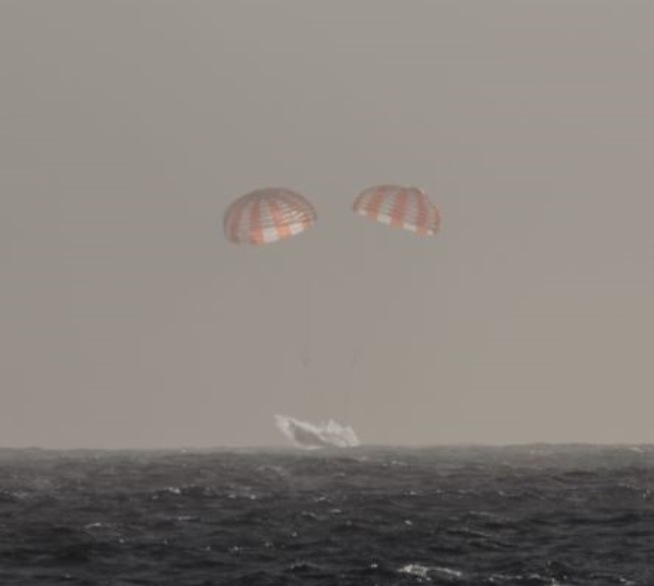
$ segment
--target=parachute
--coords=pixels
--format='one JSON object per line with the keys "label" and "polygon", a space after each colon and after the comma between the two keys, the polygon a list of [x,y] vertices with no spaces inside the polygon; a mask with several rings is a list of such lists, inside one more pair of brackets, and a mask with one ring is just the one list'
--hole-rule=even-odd
{"label": "parachute", "polygon": [[299,194],[284,188],[266,188],[253,191],[236,199],[225,211],[223,222],[225,234],[228,240],[235,243],[248,243],[258,245],[268,244],[289,238],[302,232],[315,224],[317,217],[315,209],[307,199]]}
{"label": "parachute", "polygon": [[[298,193],[282,187],[268,187],[252,191],[235,199],[226,209],[223,216],[223,229],[227,240],[240,246],[251,245],[267,245],[291,238],[305,231],[317,222],[317,212],[308,199]],[[315,271],[314,262],[308,258],[306,264],[297,273],[295,278],[298,284],[296,295],[304,297],[303,303],[298,297],[297,306],[304,306],[303,342],[297,342],[300,346],[300,360],[306,368],[311,362],[313,331],[313,307]],[[263,291],[267,289],[262,283],[259,288]],[[264,278],[259,274],[257,278]]]}
{"label": "parachute", "polygon": [[441,214],[436,205],[432,203],[423,190],[415,187],[405,187],[394,185],[382,185],[369,188],[360,193],[353,205],[353,211],[360,215],[381,223],[415,232],[416,234],[433,236],[438,232],[441,222]]}
{"label": "parachute", "polygon": [[[348,337],[348,344],[352,344],[354,360],[367,360],[366,355],[368,350],[364,341],[379,336],[387,336],[389,332],[386,328],[385,316],[369,303],[370,295],[383,296],[388,288],[394,286],[396,281],[412,281],[418,284],[429,272],[424,270],[424,259],[433,252],[430,246],[424,247],[414,241],[411,246],[414,256],[390,271],[383,271],[379,274],[374,274],[370,269],[371,259],[379,255],[378,243],[383,237],[380,232],[378,240],[370,240],[363,234],[359,241],[358,260],[359,269],[356,275],[356,282],[351,282],[351,288],[356,298],[357,312],[350,324],[353,334]],[[351,208],[354,213],[370,220],[422,236],[433,237],[440,231],[442,220],[441,211],[421,188],[389,184],[379,184],[361,191],[355,198]],[[378,236],[371,234],[367,235],[372,239]],[[392,299],[386,298],[386,303],[392,303]],[[416,329],[421,326],[416,322]]]}

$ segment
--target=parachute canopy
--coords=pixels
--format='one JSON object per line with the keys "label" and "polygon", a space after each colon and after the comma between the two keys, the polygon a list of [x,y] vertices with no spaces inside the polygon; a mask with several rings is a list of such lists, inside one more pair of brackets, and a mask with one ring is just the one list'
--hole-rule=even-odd
{"label": "parachute canopy", "polygon": [[253,191],[240,197],[231,203],[225,212],[223,220],[225,235],[229,241],[237,243],[247,243],[259,245],[272,243],[298,234],[304,231],[315,223],[317,219],[316,211],[312,205],[306,198],[299,194],[284,188],[266,188]]}
{"label": "parachute canopy", "polygon": [[369,188],[360,193],[353,205],[353,211],[363,216],[384,224],[405,229],[421,235],[434,235],[440,227],[441,221],[441,213],[437,207],[420,188],[412,187],[405,187],[394,185],[381,185]]}

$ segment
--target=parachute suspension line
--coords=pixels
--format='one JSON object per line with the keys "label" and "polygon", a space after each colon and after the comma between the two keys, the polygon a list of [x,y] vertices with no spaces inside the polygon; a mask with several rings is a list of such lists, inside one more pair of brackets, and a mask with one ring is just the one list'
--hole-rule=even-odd
{"label": "parachute suspension line", "polygon": [[351,412],[352,402],[356,389],[356,382],[354,377],[349,377],[350,380],[345,382],[345,390],[342,403],[341,410],[342,417],[343,423],[348,424],[352,421],[350,416]]}
{"label": "parachute suspension line", "polygon": [[348,324],[344,324],[343,331],[351,331],[350,340],[343,344],[343,349],[347,348],[348,353],[345,357],[343,388],[340,394],[339,406],[340,416],[346,424],[351,422],[351,415],[353,404],[360,382],[358,375],[360,371],[360,362],[365,353],[363,348],[366,338],[366,327],[369,303],[366,293],[365,283],[369,282],[369,260],[367,239],[364,237],[357,255],[359,270],[355,273],[353,281],[353,296],[355,303],[350,305],[351,314],[345,318],[350,320]]}
{"label": "parachute suspension line", "polygon": [[303,325],[303,336],[301,354],[301,360],[304,367],[310,367],[313,358],[314,328],[314,281],[311,271],[305,271],[304,282],[304,304],[302,317]]}
{"label": "parachute suspension line", "polygon": [[[321,288],[321,266],[315,260],[308,258],[305,264],[304,346],[304,354],[306,358],[303,363],[304,379],[306,384],[305,393],[310,402],[310,409],[312,416],[319,422],[326,423],[334,414],[334,397],[325,389],[324,374],[320,369],[326,362],[320,359],[319,351],[322,347],[320,343],[321,327],[321,316],[324,308],[329,316],[333,308],[331,304],[322,305]],[[327,368],[332,366],[328,361]]]}
{"label": "parachute suspension line", "polygon": [[357,329],[356,334],[353,338],[353,345],[348,365],[351,370],[356,370],[358,363],[365,353],[363,347],[365,343],[367,316],[368,318],[370,304],[365,292],[365,283],[369,282],[370,278],[369,265],[370,267],[368,239],[364,235],[360,253],[362,257],[358,263],[360,268],[356,285],[355,299],[358,301],[356,309],[357,319],[356,318]]}
{"label": "parachute suspension line", "polygon": [[305,386],[304,393],[311,401],[311,411],[321,419],[327,420],[330,415],[328,411],[328,402],[323,389],[315,376],[315,333],[317,317],[315,298],[317,285],[317,271],[315,263],[311,260],[307,260],[304,270],[304,303],[302,319],[303,335],[301,353],[302,370],[304,375],[303,380]]}

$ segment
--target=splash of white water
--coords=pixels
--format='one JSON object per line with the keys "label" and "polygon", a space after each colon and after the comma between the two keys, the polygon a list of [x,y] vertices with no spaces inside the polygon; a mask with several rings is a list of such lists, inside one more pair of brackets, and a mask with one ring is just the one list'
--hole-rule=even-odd
{"label": "splash of white water", "polygon": [[314,425],[285,415],[275,415],[275,421],[277,426],[286,438],[290,440],[293,444],[302,449],[312,450],[329,447],[336,447],[343,448],[359,446],[360,441],[353,429],[348,426],[343,426],[331,419],[327,423]]}

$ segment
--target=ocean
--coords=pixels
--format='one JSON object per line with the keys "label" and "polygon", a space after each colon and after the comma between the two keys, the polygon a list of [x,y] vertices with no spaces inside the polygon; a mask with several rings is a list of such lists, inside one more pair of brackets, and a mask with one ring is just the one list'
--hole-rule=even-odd
{"label": "ocean", "polygon": [[87,451],[0,450],[0,585],[232,586],[394,586],[419,584],[525,586],[654,586],[654,446],[533,445],[516,447],[351,448],[310,452],[244,449],[204,451]]}

